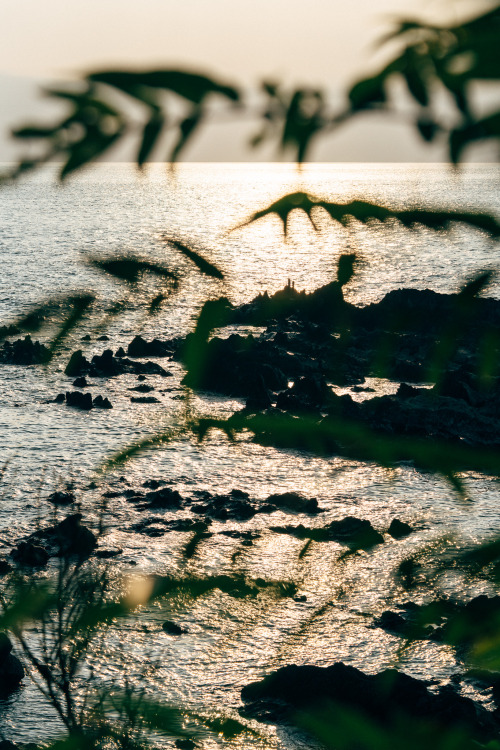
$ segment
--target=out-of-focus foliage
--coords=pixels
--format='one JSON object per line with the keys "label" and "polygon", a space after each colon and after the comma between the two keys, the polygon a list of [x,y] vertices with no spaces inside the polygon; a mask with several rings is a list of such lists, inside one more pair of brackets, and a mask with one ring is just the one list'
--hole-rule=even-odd
{"label": "out-of-focus foliage", "polygon": [[[107,153],[109,149],[123,137],[140,130],[137,163],[140,168],[151,157],[162,133],[171,133],[175,140],[167,158],[175,162],[207,114],[208,101],[214,94],[236,104],[241,96],[236,88],[218,82],[203,75],[177,70],[158,70],[144,72],[107,71],[92,73],[73,90],[50,89],[46,92],[48,96],[69,102],[70,112],[49,128],[31,124],[14,130],[13,135],[17,140],[37,142],[42,148],[39,156],[22,160],[6,178],[13,179],[53,159],[64,160],[60,175],[61,181],[77,169]],[[146,111],[145,121],[137,124],[118,96],[117,92],[139,102]],[[185,112],[180,118],[172,104],[172,98],[179,100]]]}
{"label": "out-of-focus foliage", "polygon": [[[169,738],[198,739],[199,724],[229,740],[256,732],[233,718],[204,716],[155,703],[125,680],[116,689],[101,685],[87,658],[99,635],[121,618],[136,617],[141,608],[168,598],[185,605],[216,591],[233,598],[266,596],[275,601],[296,594],[293,582],[252,580],[242,574],[161,576],[131,581],[127,591],[115,593],[106,574],[87,570],[80,562],[62,561],[54,581],[27,575],[14,577],[3,587],[0,626],[16,636],[36,684],[59,715],[70,734],[53,747],[72,749],[107,747],[139,750],[156,730]],[[395,77],[403,80],[416,109],[408,117],[426,142],[445,138],[451,161],[458,164],[470,144],[500,139],[500,112],[478,114],[473,101],[477,83],[498,83],[500,76],[498,49],[500,6],[495,7],[458,26],[440,27],[403,19],[384,40],[391,57],[382,69],[351,86],[343,108],[332,107],[325,92],[313,87],[286,88],[277,83],[265,83],[261,90],[260,128],[252,142],[253,147],[272,139],[281,151],[305,162],[315,141],[369,110],[393,112],[390,84]],[[49,97],[66,103],[68,112],[51,126],[28,125],[12,132],[17,141],[38,144],[38,155],[23,159],[6,178],[14,179],[52,160],[61,160],[61,180],[107,153],[126,136],[136,136],[138,168],[157,156],[164,136],[171,139],[167,159],[175,162],[209,116],[216,116],[222,106],[245,109],[239,89],[200,74],[177,70],[131,71],[96,71],[70,89],[47,91]],[[333,413],[322,419],[308,415],[240,413],[226,420],[194,418],[186,411],[186,422],[128,447],[109,459],[103,469],[113,468],[139,454],[190,433],[202,440],[210,429],[221,429],[231,440],[248,431],[259,442],[327,457],[334,453],[392,468],[402,461],[446,477],[465,499],[467,494],[458,472],[465,468],[500,477],[499,451],[418,438],[382,435],[365,425]],[[472,666],[500,669],[500,618],[494,612],[479,622],[464,602],[450,602],[441,595],[440,584],[451,573],[467,583],[481,579],[497,585],[500,568],[499,542],[496,538],[463,550],[444,539],[404,559],[395,570],[395,580],[405,596],[417,591],[430,597],[405,633],[408,644],[428,633],[429,627],[440,629],[442,642],[457,648]],[[500,224],[494,215],[451,210],[395,209],[360,200],[345,203],[326,201],[301,191],[286,195],[257,211],[241,227],[273,214],[281,221],[286,235],[291,211],[302,210],[317,229],[316,217],[323,213],[345,228],[354,223],[397,222],[410,229],[444,230],[460,222],[496,238],[500,235]],[[297,723],[331,749],[390,750],[404,746],[416,750],[428,745],[441,750],[468,750],[479,745],[458,731],[437,735],[431,727],[394,724],[381,728],[359,714],[334,708],[297,716]],[[86,262],[134,295],[142,283],[152,278],[157,286],[146,301],[149,314],[156,314],[182,281],[182,270],[132,255],[108,258],[88,257]],[[52,325],[45,361],[49,361],[74,330],[92,315],[96,300],[92,294],[75,294],[43,303],[13,323],[20,332],[35,332]],[[205,304],[187,341],[183,360],[192,388],[198,387],[213,330],[227,323],[229,304],[225,298]],[[457,343],[457,333],[490,276],[483,273],[461,290],[454,324],[442,334],[428,372],[436,385]],[[186,259],[202,274],[219,282],[225,273],[189,242],[165,235],[165,247]],[[336,275],[340,291],[353,278],[357,256],[348,252],[340,257]],[[204,530],[194,533],[184,548],[183,562],[188,565],[204,537]],[[120,314],[126,301],[121,297],[112,301],[107,317]],[[82,700],[78,685],[85,672],[89,683]],[[124,99],[132,100],[143,116],[132,114]],[[448,114],[441,116],[443,93],[448,99]],[[311,544],[309,539],[299,555],[303,558]],[[340,336],[349,334],[347,322]]]}
{"label": "out-of-focus foliage", "polygon": [[256,212],[244,223],[234,229],[239,229],[269,215],[275,214],[282,222],[286,236],[290,213],[295,210],[304,211],[316,231],[318,227],[314,219],[314,212],[322,208],[335,222],[348,227],[354,220],[366,224],[377,222],[397,221],[410,229],[416,229],[419,225],[435,230],[447,229],[455,223],[462,223],[481,230],[495,238],[500,237],[500,224],[495,216],[488,214],[450,210],[434,210],[412,209],[398,210],[361,200],[357,200],[346,203],[336,203],[322,200],[303,192],[296,192],[282,197],[267,207]]}
{"label": "out-of-focus foliage", "polygon": [[[394,77],[403,78],[409,95],[414,100],[418,110],[414,123],[423,139],[430,142],[440,135],[447,137],[450,160],[456,164],[461,160],[464,150],[474,142],[487,140],[498,143],[500,136],[500,111],[494,109],[486,115],[480,113],[474,104],[475,88],[480,83],[498,83],[500,79],[500,65],[498,53],[498,41],[500,30],[500,6],[496,3],[486,11],[473,17],[468,21],[452,26],[429,25],[417,20],[400,20],[393,31],[384,38],[383,44],[391,49],[397,43],[398,51],[380,71],[357,82],[348,92],[352,112],[361,112],[370,109],[391,109],[392,105],[388,85]],[[448,114],[441,115],[443,93],[447,95],[448,104],[453,103],[452,122]]]}

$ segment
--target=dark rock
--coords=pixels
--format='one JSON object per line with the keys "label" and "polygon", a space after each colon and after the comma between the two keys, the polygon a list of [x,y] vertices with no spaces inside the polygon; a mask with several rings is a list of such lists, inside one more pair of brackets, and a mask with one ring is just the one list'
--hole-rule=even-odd
{"label": "dark rock", "polygon": [[0,740],[0,750],[20,750],[19,746],[15,744],[8,740],[3,739],[5,740]]}
{"label": "dark rock", "polygon": [[112,549],[110,548],[100,548],[95,551],[96,557],[100,559],[110,559],[118,556],[124,552],[121,548]]}
{"label": "dark rock", "polygon": [[396,394],[397,397],[406,399],[425,394],[425,392],[429,393],[428,389],[418,388],[412,386],[404,382],[402,382],[399,387]]}
{"label": "dark rock", "polygon": [[115,357],[120,358],[122,358],[126,356],[126,353],[123,347],[119,347],[115,354]]}
{"label": "dark rock", "polygon": [[154,387],[149,385],[145,383],[143,383],[139,385],[128,389],[129,390],[135,391],[143,393],[148,393],[154,390],[155,390]]}
{"label": "dark rock", "polygon": [[164,487],[164,488],[149,492],[144,497],[144,502],[151,508],[178,509],[182,507],[184,501],[179,492],[168,487]]}
{"label": "dark rock", "polygon": [[91,341],[91,336],[88,334],[85,335],[81,337],[81,341]]}
{"label": "dark rock", "polygon": [[75,379],[73,383],[73,386],[77,388],[85,388],[89,385],[86,378],[82,376],[80,376]]}
{"label": "dark rock", "polygon": [[188,632],[187,629],[184,628],[172,621],[166,620],[168,621],[163,622],[162,627],[163,630],[166,634],[176,636],[184,634]]}
{"label": "dark rock", "polygon": [[89,393],[83,393],[79,391],[72,392],[66,392],[66,405],[84,410],[88,410],[92,409],[93,404],[92,399],[92,395]]}
{"label": "dark rock", "polygon": [[131,397],[130,399],[132,403],[149,404],[156,403],[160,403],[159,399],[153,396],[140,396],[138,397]]}
{"label": "dark rock", "polygon": [[18,687],[25,675],[25,671],[23,666],[19,659],[11,653],[12,649],[12,644],[8,636],[4,633],[0,633],[0,693],[5,694],[10,692]]}
{"label": "dark rock", "polygon": [[28,540],[29,541],[21,541],[10,553],[13,560],[20,565],[30,567],[43,567],[47,565],[49,558],[49,554],[45,548]]}
{"label": "dark rock", "polygon": [[142,374],[137,377],[137,380],[141,382],[142,381],[146,380],[146,376]]}
{"label": "dark rock", "polygon": [[267,498],[267,502],[277,507],[278,508],[303,513],[315,514],[320,512],[316,498],[308,499],[294,492],[286,492],[288,493],[274,494]]}
{"label": "dark rock", "polygon": [[21,334],[22,332],[20,328],[14,324],[4,325],[0,326],[0,339],[4,339],[4,338],[12,336]]}
{"label": "dark rock", "polygon": [[52,403],[64,403],[65,399],[66,398],[64,393],[60,393],[53,399]]}
{"label": "dark rock", "polygon": [[389,535],[396,539],[400,539],[405,537],[411,534],[414,530],[410,525],[396,518],[391,521],[388,531]]}
{"label": "dark rock", "polygon": [[60,491],[56,491],[47,497],[47,501],[55,505],[63,506],[72,504],[75,500],[75,495],[71,492]]}
{"label": "dark rock", "polygon": [[87,372],[90,365],[87,359],[83,355],[82,350],[78,350],[72,353],[69,361],[64,371],[66,375],[70,377],[74,377],[81,376],[85,370]]}
{"label": "dark rock", "polygon": [[113,407],[111,403],[107,397],[102,397],[101,395],[97,395],[93,400],[93,407],[95,408],[108,409],[112,409]]}
{"label": "dark rock", "polygon": [[251,502],[243,497],[237,497],[229,495],[218,495],[212,496],[207,492],[208,497],[204,503],[196,504],[192,505],[191,509],[193,513],[202,514],[219,521],[233,520],[242,521],[249,520],[258,512],[258,508]]}
{"label": "dark rock", "polygon": [[157,339],[150,342],[145,341],[141,336],[137,335],[129,344],[127,350],[128,356],[140,358],[147,357],[161,357],[166,356],[172,353],[172,349],[168,342],[163,342]]}
{"label": "dark rock", "polygon": [[33,342],[28,334],[24,339],[19,339],[13,342],[5,341],[0,351],[0,362],[5,364],[28,365],[43,364],[49,361],[51,354],[50,350],[38,341]]}
{"label": "dark rock", "polygon": [[97,339],[97,341],[109,341],[109,337],[105,334],[100,336]]}
{"label": "dark rock", "polygon": [[289,534],[300,539],[310,539],[321,542],[333,541],[348,546],[352,549],[369,549],[374,546],[383,543],[384,539],[372,526],[369,521],[347,516],[344,520],[334,521],[324,527],[308,528],[301,525],[297,526],[271,527],[273,532]]}
{"label": "dark rock", "polygon": [[410,636],[412,629],[406,618],[399,613],[388,610],[382,613],[380,617],[375,619],[373,623],[375,627],[379,627],[391,633],[404,637]]}
{"label": "dark rock", "polygon": [[82,515],[76,512],[55,525],[35,532],[28,537],[27,542],[20,544],[43,545],[46,556],[76,556],[82,558],[88,557],[94,550],[97,544],[97,540],[93,532],[81,523]]}
{"label": "dark rock", "polygon": [[298,711],[311,709],[320,710],[332,704],[338,708],[357,712],[385,728],[398,725],[410,726],[424,722],[436,731],[448,729],[470,733],[475,740],[487,742],[498,734],[498,725],[493,715],[481,706],[451,690],[442,688],[436,693],[429,692],[426,683],[392,669],[371,675],[366,674],[355,668],[341,663],[337,663],[329,667],[303,666],[292,665],[278,669],[259,682],[252,683],[243,688],[241,696],[244,701],[252,703],[244,709],[244,714],[273,721],[291,720]]}
{"label": "dark rock", "polygon": [[157,489],[162,485],[166,483],[162,480],[150,479],[151,480],[146,480],[142,485],[142,487],[147,488],[153,489],[153,490]]}
{"label": "dark rock", "polygon": [[11,564],[4,558],[0,558],[0,576],[3,576],[8,574],[13,569]]}
{"label": "dark rock", "polygon": [[158,364],[153,362],[139,362],[133,361],[125,357],[114,357],[111,349],[107,349],[100,355],[94,355],[90,363],[84,356],[81,350],[77,351],[72,354],[65,371],[68,376],[72,377],[88,375],[92,377],[111,377],[127,373],[136,375],[145,374],[159,375],[165,377],[173,375]]}
{"label": "dark rock", "polygon": [[[187,738],[182,738],[176,740],[174,744],[180,750],[193,750],[197,747],[196,743],[192,740]],[[2,750],[1,748],[0,746],[0,750]]]}

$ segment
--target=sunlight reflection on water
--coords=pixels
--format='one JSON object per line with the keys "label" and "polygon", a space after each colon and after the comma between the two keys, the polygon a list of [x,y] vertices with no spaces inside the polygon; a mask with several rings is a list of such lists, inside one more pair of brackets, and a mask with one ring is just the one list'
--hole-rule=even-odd
{"label": "sunlight reflection on water", "polygon": [[[211,433],[203,444],[178,438],[161,451],[142,456],[109,480],[116,489],[120,473],[137,489],[147,477],[172,481],[184,496],[201,489],[225,493],[237,487],[262,500],[273,492],[298,491],[318,499],[325,511],[318,519],[274,513],[271,524],[321,524],[350,515],[367,519],[383,533],[396,516],[413,523],[417,532],[406,542],[393,541],[340,562],[340,545],[315,542],[299,560],[303,541],[269,531],[269,516],[258,515],[242,526],[259,534],[249,547],[219,532],[242,524],[216,521],[188,567],[180,556],[187,534],[172,532],[148,539],[129,528],[143,515],[121,497],[110,501],[110,529],[105,543],[122,548],[127,569],[144,573],[173,571],[180,565],[199,573],[243,572],[249,576],[297,581],[306,601],[276,600],[266,593],[247,601],[214,591],[188,607],[159,605],[148,608],[140,622],[125,621],[111,630],[106,645],[106,660],[98,665],[104,681],[121,672],[125,660],[129,673],[138,675],[149,658],[159,666],[145,680],[169,702],[182,701],[193,707],[237,709],[241,686],[286,662],[328,664],[341,659],[371,672],[395,664],[399,640],[369,625],[395,592],[391,572],[400,559],[429,538],[454,528],[476,536],[498,529],[497,485],[479,476],[470,479],[476,503],[467,509],[456,504],[450,489],[442,481],[403,465],[389,472],[377,466],[336,458],[329,461],[257,446],[244,437],[231,446],[223,435]],[[466,276],[497,261],[485,236],[462,227],[445,235],[386,226],[356,227],[347,233],[319,215],[320,232],[316,235],[303,215],[292,215],[286,244],[279,221],[273,217],[232,233],[227,231],[286,190],[306,190],[325,198],[346,201],[357,197],[403,207],[429,205],[443,200],[463,209],[498,208],[498,167],[470,166],[461,176],[435,165],[308,165],[299,177],[291,165],[184,165],[173,183],[161,166],[152,166],[144,179],[124,165],[93,167],[62,189],[41,176],[4,190],[0,214],[0,242],[4,263],[0,287],[0,310],[3,320],[53,291],[86,286],[101,292],[104,306],[113,290],[110,284],[79,262],[79,252],[137,252],[182,268],[186,274],[178,295],[158,319],[146,319],[134,306],[110,330],[112,348],[127,344],[141,325],[145,337],[180,335],[188,330],[204,298],[226,293],[234,303],[250,300],[257,292],[278,290],[291,278],[297,288],[311,290],[330,280],[340,252],[360,251],[364,262],[348,291],[350,300],[360,304],[379,299],[390,289],[405,286],[455,291]],[[137,383],[132,375],[95,383],[93,391],[109,397],[114,407],[111,412],[83,414],[45,402],[69,386],[62,372],[68,351],[51,372],[3,366],[0,370],[3,397],[0,409],[1,460],[11,458],[0,519],[4,549],[30,527],[38,510],[37,483],[47,495],[54,475],[73,478],[85,512],[92,518],[98,493],[82,490],[104,456],[157,429],[167,428],[184,414],[179,365],[168,362],[173,378],[149,378],[161,403],[131,406],[129,389]],[[0,730],[20,741],[39,739],[41,726],[49,737],[58,724],[29,686],[2,706]],[[224,283],[202,279],[158,239],[165,230],[195,243],[228,273]],[[404,655],[403,666],[417,676],[452,674],[456,665],[448,648],[424,643]],[[232,413],[242,402],[211,397],[195,397],[191,408],[213,415]],[[171,616],[187,627],[188,635],[175,639],[162,632],[161,621]],[[383,393],[394,392],[394,383],[371,379],[364,384]],[[92,341],[90,355],[108,346]],[[351,394],[360,400],[373,393]],[[498,282],[490,293],[500,295]]]}

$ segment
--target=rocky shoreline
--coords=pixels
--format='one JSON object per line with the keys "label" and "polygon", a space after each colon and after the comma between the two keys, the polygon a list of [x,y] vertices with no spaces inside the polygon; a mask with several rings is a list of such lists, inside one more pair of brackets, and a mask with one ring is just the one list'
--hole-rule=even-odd
{"label": "rocky shoreline", "polygon": [[[496,452],[500,447],[500,374],[495,367],[500,355],[500,301],[414,290],[397,290],[386,295],[379,303],[359,308],[344,302],[341,287],[335,282],[306,295],[289,286],[272,296],[260,295],[250,303],[235,308],[226,300],[218,300],[215,314],[205,327],[181,339],[147,341],[136,335],[126,349],[108,349],[88,360],[81,349],[73,353],[64,372],[76,390],[57,395],[53,403],[83,410],[113,408],[107,397],[86,392],[92,378],[104,379],[129,374],[139,377],[130,403],[154,403],[153,388],[144,381],[145,376],[172,377],[172,373],[148,357],[179,361],[186,370],[183,385],[245,401],[245,407],[234,415],[233,425],[253,428],[254,440],[272,446],[310,450],[302,435],[281,426],[307,419],[314,436],[343,420],[395,438],[408,437]],[[410,723],[424,719],[437,731],[458,725],[478,742],[488,742],[499,734],[500,693],[495,679],[482,676],[483,682],[492,689],[496,708],[491,712],[457,693],[452,686],[432,691],[426,683],[392,669],[371,676],[340,662],[329,667],[286,666],[242,690],[243,714],[269,722],[294,722],[297,712],[331,710],[331,705],[352,709],[383,727],[394,708]],[[369,521],[348,516],[317,525],[323,511],[317,500],[292,492],[275,493],[260,501],[238,488],[224,495],[199,490],[187,497],[160,480],[149,479],[140,486],[107,491],[104,498],[120,497],[144,516],[125,530],[154,539],[172,531],[190,534],[185,549],[186,560],[195,555],[199,543],[217,533],[236,536],[249,546],[258,538],[259,530],[224,528],[213,531],[214,523],[244,523],[259,514],[285,513],[297,517],[294,523],[267,526],[271,534],[284,534],[305,542],[330,542],[351,553],[366,551],[414,533],[412,526],[395,517],[387,528],[375,528]],[[18,540],[10,554],[0,560],[0,576],[13,571],[43,570],[55,556],[120,560],[121,549],[107,549],[77,511],[74,494],[61,490],[47,498],[49,504],[72,511],[62,520]],[[465,603],[448,599],[440,612],[424,617],[412,602],[373,618],[371,625],[402,638],[432,640],[466,649],[451,636],[455,618],[500,617],[499,597],[478,596]],[[0,351],[0,364],[40,365],[48,359],[45,346],[27,337],[4,343]],[[0,681],[10,689],[17,689],[23,678],[7,645],[0,644]],[[221,578],[207,585],[242,596],[261,589],[264,582]],[[392,395],[374,395],[365,378],[382,378],[395,384]],[[330,436],[318,452],[323,455],[346,451],[337,438]],[[226,325],[264,328],[248,335],[223,332]],[[163,632],[181,638],[186,632],[174,622],[166,621]],[[280,423],[279,431],[268,427],[274,418]],[[201,352],[195,368],[191,352]],[[7,676],[10,668],[14,677],[9,687]],[[11,328],[4,335],[18,335]],[[209,303],[208,318],[215,308]]]}

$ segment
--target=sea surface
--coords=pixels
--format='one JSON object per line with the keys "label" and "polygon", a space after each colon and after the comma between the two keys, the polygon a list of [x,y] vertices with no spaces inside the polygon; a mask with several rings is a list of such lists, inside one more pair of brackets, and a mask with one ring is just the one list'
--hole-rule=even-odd
{"label": "sea surface", "polygon": [[[473,503],[461,504],[443,480],[404,465],[390,472],[375,465],[336,458],[328,461],[301,454],[259,447],[242,436],[234,445],[215,432],[199,445],[186,433],[103,478],[95,472],[110,454],[140,439],[183,424],[187,414],[229,414],[243,405],[240,401],[206,396],[185,398],[179,364],[157,360],[174,375],[170,379],[147,376],[160,404],[134,404],[129,400],[138,378],[131,375],[93,382],[92,393],[109,397],[114,409],[86,413],[48,402],[70,385],[63,371],[72,350],[82,347],[87,355],[127,345],[136,334],[164,339],[188,333],[204,300],[225,295],[235,304],[251,300],[258,292],[281,290],[290,279],[297,289],[312,290],[333,279],[339,254],[356,251],[362,262],[347,291],[349,300],[360,305],[381,299],[391,289],[406,287],[452,292],[480,270],[500,268],[499,248],[482,232],[459,225],[447,232],[411,231],[392,223],[342,228],[318,212],[315,231],[304,214],[292,213],[286,238],[276,215],[237,229],[254,213],[288,192],[303,190],[328,200],[364,199],[399,208],[436,207],[500,212],[499,167],[492,165],[470,165],[457,172],[442,164],[310,164],[299,172],[289,164],[192,164],[179,166],[174,174],[162,165],[153,165],[141,175],[129,163],[94,166],[60,186],[54,167],[0,191],[0,324],[7,323],[46,299],[88,289],[97,294],[96,315],[73,334],[49,368],[0,365],[0,465],[7,463],[2,479],[0,513],[0,552],[8,552],[15,541],[53,513],[44,498],[71,481],[88,522],[96,522],[102,489],[139,488],[146,479],[164,479],[186,496],[197,490],[225,493],[238,488],[261,500],[274,492],[295,491],[317,498],[326,512],[311,522],[321,524],[350,515],[365,518],[383,532],[395,516],[416,526],[408,541],[390,542],[339,563],[340,545],[317,543],[299,560],[302,541],[268,531],[269,517],[261,514],[244,524],[215,522],[193,559],[186,564],[180,553],[189,536],[179,532],[150,539],[129,529],[142,516],[122,496],[109,501],[105,544],[124,550],[112,565],[123,574],[156,572],[243,573],[252,577],[297,581],[306,601],[276,600],[265,596],[249,601],[215,593],[170,612],[160,603],[144,612],[140,622],[131,619],[112,626],[97,666],[102,681],[129,677],[147,686],[158,699],[205,713],[225,712],[236,717],[241,686],[288,662],[327,665],[340,660],[372,672],[395,664],[417,677],[433,676],[446,681],[457,669],[451,649],[435,644],[421,644],[398,656],[399,639],[369,625],[397,593],[391,574],[401,557],[433,538],[449,533],[475,539],[500,532],[499,484],[478,475],[464,475]],[[120,255],[134,253],[180,272],[180,285],[154,317],[147,314],[148,303],[160,290],[156,282],[143,281],[132,298],[125,284],[111,280],[88,265],[89,257]],[[29,683],[0,706],[0,732],[13,741],[33,741],[56,735],[61,725],[43,699]],[[224,270],[224,281],[204,277],[164,239],[172,236],[191,245]],[[268,741],[274,746],[301,747],[301,738],[270,727]],[[242,528],[262,531],[251,547],[217,531]],[[164,634],[160,625],[167,617],[185,626],[189,633],[177,639]],[[272,524],[310,522],[277,512]],[[117,300],[125,300],[123,314],[111,317],[109,309]],[[394,384],[372,381],[378,393],[394,391]],[[486,293],[500,298],[500,277]],[[204,747],[218,746],[219,739],[206,737]],[[259,745],[260,741],[246,737],[240,745]],[[88,490],[96,476],[102,486]]]}

